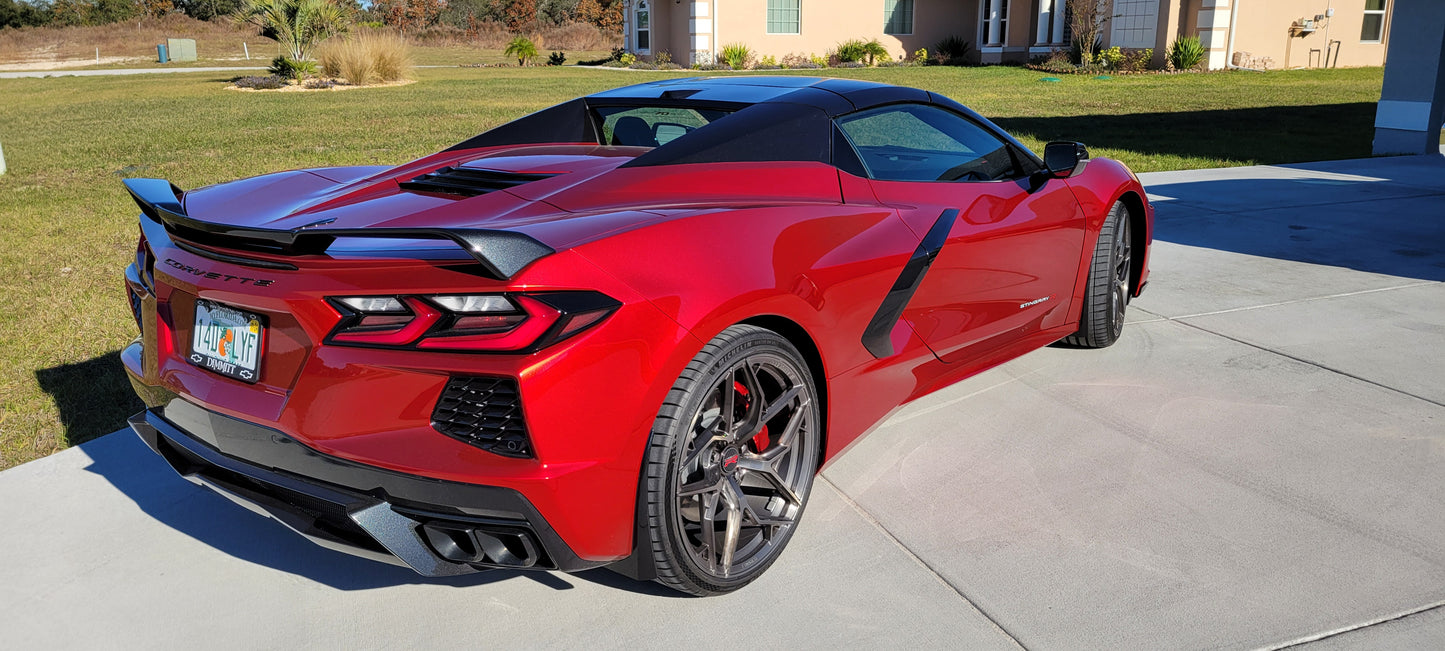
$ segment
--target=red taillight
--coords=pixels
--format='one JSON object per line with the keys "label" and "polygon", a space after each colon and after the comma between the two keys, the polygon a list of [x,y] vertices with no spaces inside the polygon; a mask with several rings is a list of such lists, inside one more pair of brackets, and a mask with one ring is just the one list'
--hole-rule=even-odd
{"label": "red taillight", "polygon": [[599,323],[621,305],[615,300],[595,292],[551,292],[533,294],[337,297],[327,299],[344,317],[326,340],[332,344],[376,346],[443,351],[488,352],[531,352],[560,341]]}

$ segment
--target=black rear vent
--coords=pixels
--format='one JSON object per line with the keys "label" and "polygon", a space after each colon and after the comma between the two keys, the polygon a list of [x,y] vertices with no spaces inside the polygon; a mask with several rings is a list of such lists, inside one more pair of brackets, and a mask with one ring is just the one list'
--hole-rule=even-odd
{"label": "black rear vent", "polygon": [[523,173],[453,167],[448,166],[399,184],[403,190],[449,194],[464,196],[477,196],[556,176],[555,174]]}
{"label": "black rear vent", "polygon": [[496,454],[512,457],[533,457],[522,411],[517,382],[509,378],[481,377],[459,377],[449,380],[434,410],[432,417],[432,426],[442,433]]}

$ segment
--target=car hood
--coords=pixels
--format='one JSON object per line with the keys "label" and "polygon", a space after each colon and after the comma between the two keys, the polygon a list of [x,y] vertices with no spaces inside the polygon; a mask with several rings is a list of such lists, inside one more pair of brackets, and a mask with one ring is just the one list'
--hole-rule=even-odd
{"label": "car hood", "polygon": [[[312,228],[456,228],[518,231],[559,250],[612,232],[676,216],[681,208],[700,209],[785,202],[840,202],[836,168],[814,163],[741,163],[647,167],[621,167],[649,149],[590,145],[525,146],[443,152],[396,167],[341,167],[281,172],[193,190],[184,194],[184,210],[191,219],[221,225],[291,231]],[[486,176],[485,188],[467,188],[465,196],[415,182],[440,173],[445,182],[457,173]],[[779,181],[786,168],[788,182]]]}

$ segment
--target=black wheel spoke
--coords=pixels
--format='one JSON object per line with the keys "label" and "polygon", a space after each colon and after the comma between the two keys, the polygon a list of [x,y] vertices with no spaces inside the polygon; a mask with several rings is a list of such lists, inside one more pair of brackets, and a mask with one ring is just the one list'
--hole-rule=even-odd
{"label": "black wheel spoke", "polygon": [[730,576],[741,530],[743,515],[743,506],[747,502],[735,480],[730,482],[729,489],[720,492],[726,507],[726,516],[724,538],[722,545],[720,563],[721,575],[726,578]]}
{"label": "black wheel spoke", "polygon": [[690,468],[706,453],[712,449],[711,444],[724,437],[714,424],[701,430],[693,440],[691,449],[683,464],[683,468]]}
{"label": "black wheel spoke", "polygon": [[797,386],[793,386],[782,395],[767,406],[760,419],[760,424],[765,424],[772,421],[775,418],[796,399],[801,392],[801,387]]}
{"label": "black wheel spoke", "polygon": [[683,485],[679,490],[679,497],[687,498],[713,491],[719,490],[721,484],[717,479],[705,479]]}
{"label": "black wheel spoke", "polygon": [[739,468],[755,473],[769,482],[777,490],[778,494],[791,504],[797,505],[801,504],[801,497],[797,495],[780,474],[774,464],[777,459],[781,459],[783,455],[779,454],[774,457],[774,461],[769,461],[761,457],[744,458],[739,461]]}

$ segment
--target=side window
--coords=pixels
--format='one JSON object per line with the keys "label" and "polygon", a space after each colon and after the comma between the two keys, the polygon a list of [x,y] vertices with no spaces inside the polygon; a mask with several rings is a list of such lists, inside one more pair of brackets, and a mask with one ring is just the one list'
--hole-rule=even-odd
{"label": "side window", "polygon": [[1009,179],[1019,175],[1019,169],[1007,144],[982,127],[967,119],[941,108],[919,104],[902,104],[873,109],[838,118],[836,123],[852,142],[869,174],[873,179],[899,181],[987,181]]}
{"label": "side window", "polygon": [[726,115],[724,111],[701,109],[666,107],[602,107],[597,111],[602,123],[603,144],[615,146],[632,146],[657,147],[668,143]]}

